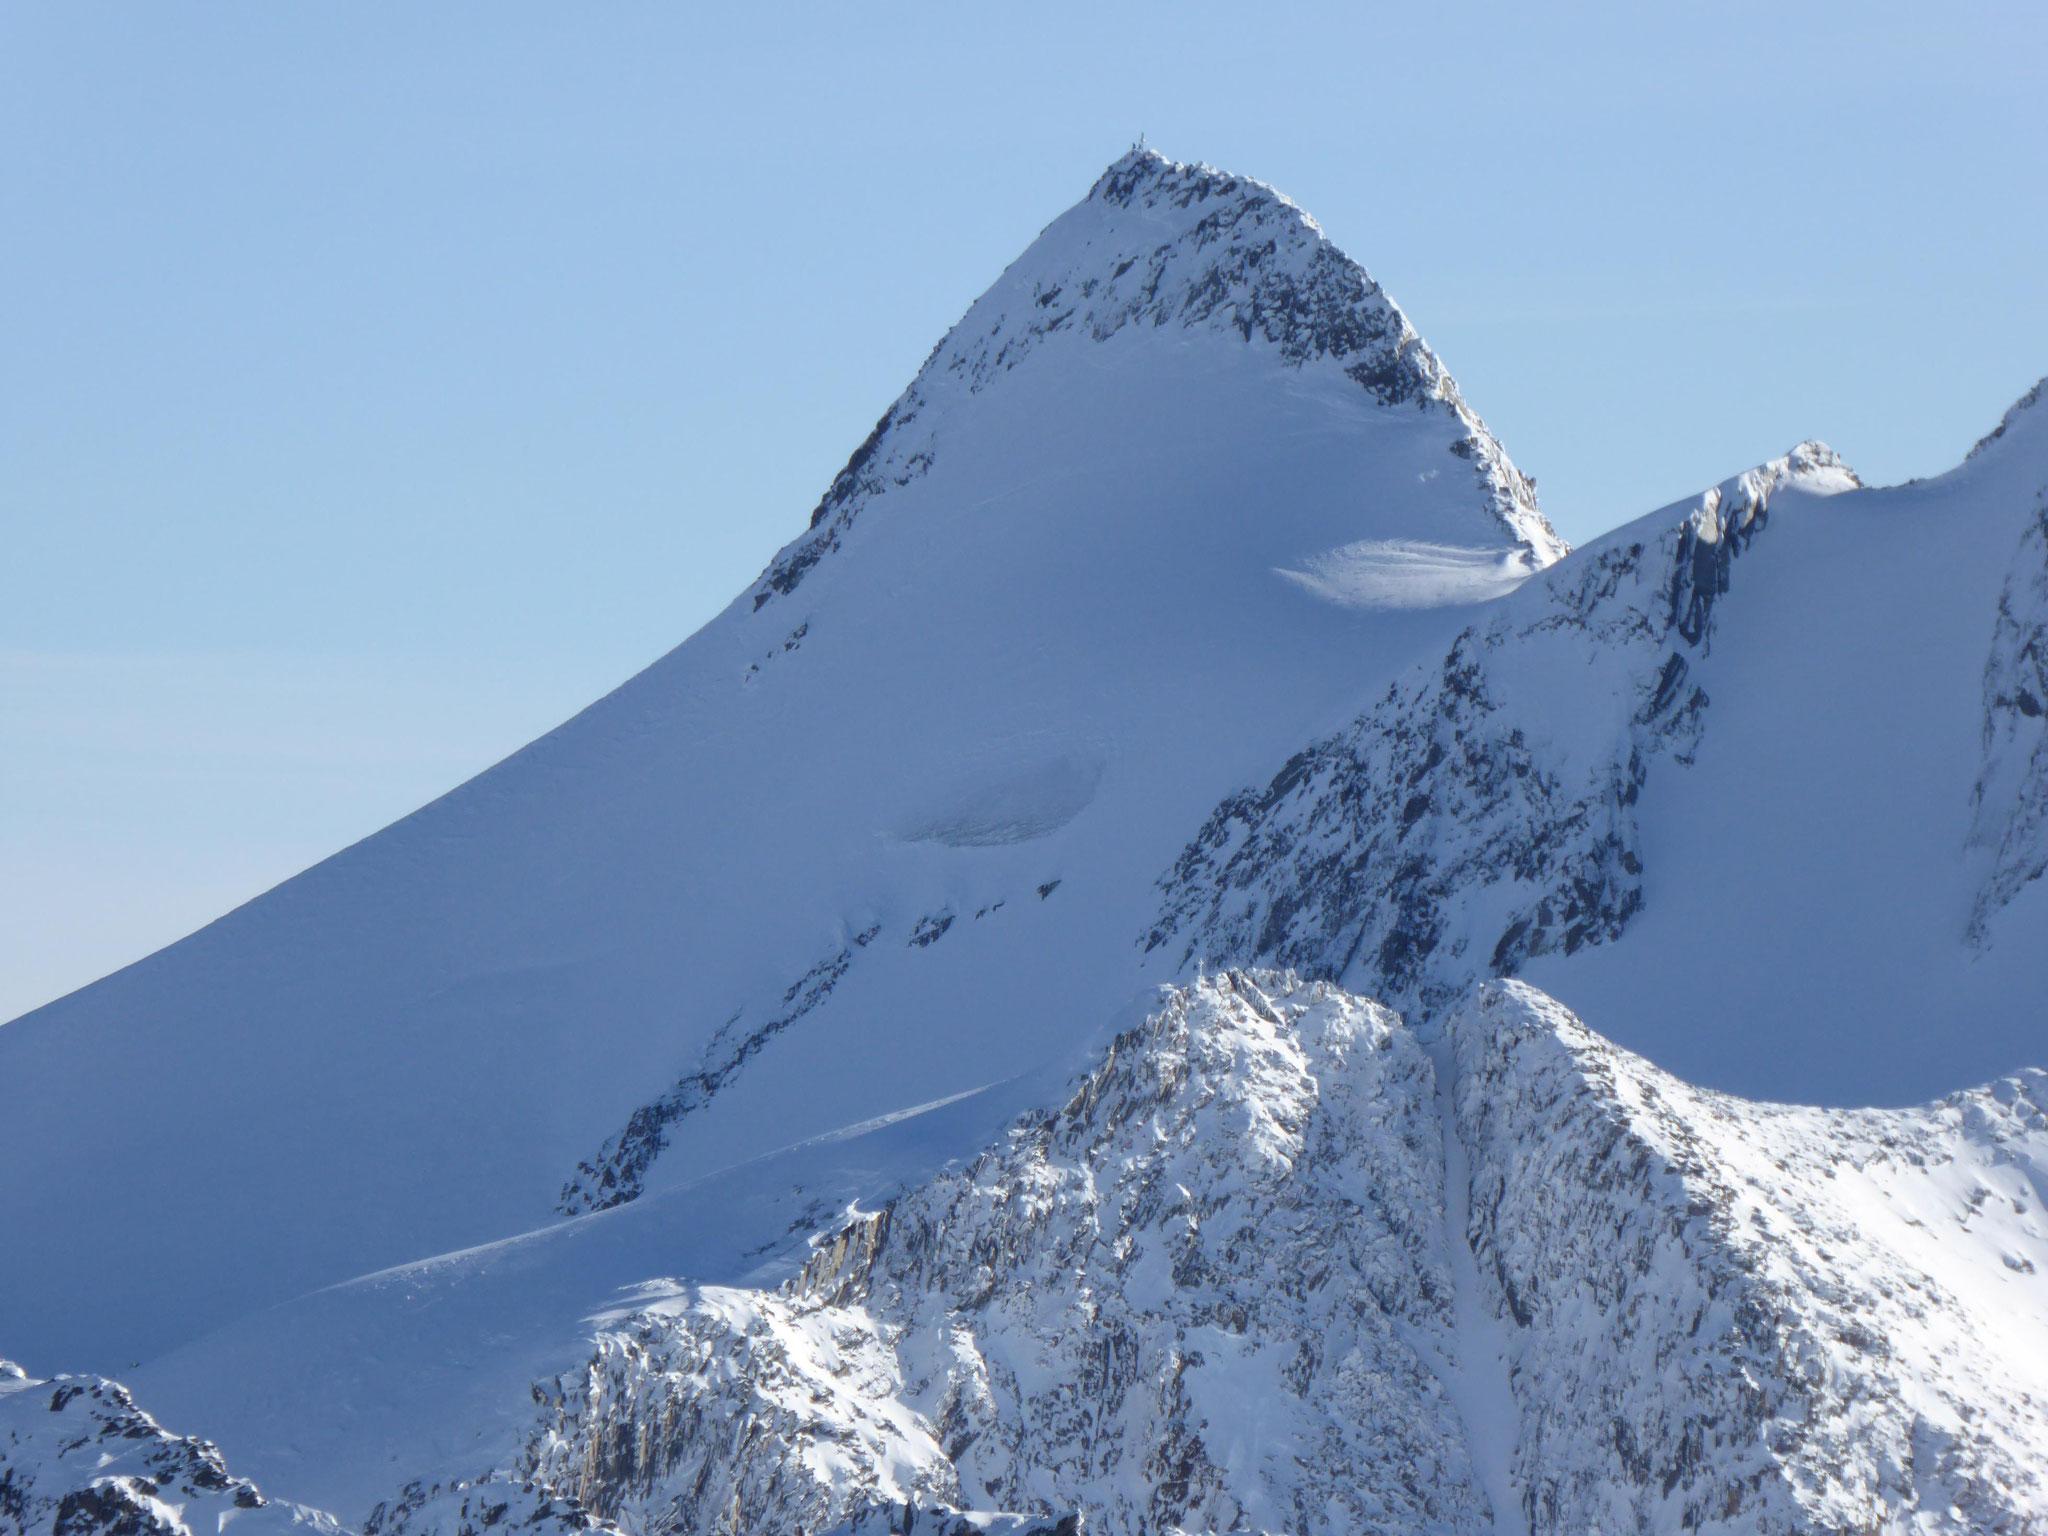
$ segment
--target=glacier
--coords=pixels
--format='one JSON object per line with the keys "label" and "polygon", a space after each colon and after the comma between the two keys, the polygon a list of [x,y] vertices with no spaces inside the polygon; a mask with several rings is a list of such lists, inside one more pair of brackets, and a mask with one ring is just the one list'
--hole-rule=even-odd
{"label": "glacier", "polygon": [[2048,411],[2037,388],[1949,475],[1879,488],[1813,441],[1573,550],[1400,307],[1298,207],[1262,183],[1134,149],[969,307],[758,581],[668,657],[505,763],[166,950],[0,1029],[0,1354],[0,1532],[175,1536],[244,1519],[382,1536],[740,1532],[1041,1536],[1099,1532],[2048,1531],[2048,1090],[2039,961],[2048,932]]}

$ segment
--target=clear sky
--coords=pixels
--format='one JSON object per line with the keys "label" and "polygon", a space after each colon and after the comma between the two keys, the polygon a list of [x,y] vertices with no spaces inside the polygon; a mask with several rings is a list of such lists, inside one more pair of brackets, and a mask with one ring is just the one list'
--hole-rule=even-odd
{"label": "clear sky", "polygon": [[1576,541],[1818,435],[1879,482],[1948,468],[2048,366],[2048,6],[2024,4],[1021,6],[120,5],[9,0],[0,25],[0,1018],[134,959],[486,766],[684,638],[753,577],[971,298],[1135,138],[1271,182],[1296,198],[1400,300]]}

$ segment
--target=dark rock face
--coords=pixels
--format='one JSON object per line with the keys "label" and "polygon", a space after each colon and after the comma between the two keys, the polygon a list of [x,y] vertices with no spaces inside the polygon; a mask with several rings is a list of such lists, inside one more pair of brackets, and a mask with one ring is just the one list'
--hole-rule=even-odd
{"label": "dark rock face", "polygon": [[1222,803],[1163,878],[1161,915],[1142,942],[1185,966],[1200,960],[1273,962],[1353,984],[1406,1006],[1437,1007],[1479,975],[1511,975],[1531,957],[1616,939],[1641,907],[1643,865],[1633,809],[1656,763],[1690,764],[1709,708],[1697,665],[1710,654],[1714,614],[1737,559],[1765,526],[1770,492],[1800,474],[1840,465],[1830,451],[1811,444],[1710,492],[1657,539],[1598,546],[1542,574],[1458,637],[1438,667],[1402,680],[1349,728],[1298,753],[1264,786]]}

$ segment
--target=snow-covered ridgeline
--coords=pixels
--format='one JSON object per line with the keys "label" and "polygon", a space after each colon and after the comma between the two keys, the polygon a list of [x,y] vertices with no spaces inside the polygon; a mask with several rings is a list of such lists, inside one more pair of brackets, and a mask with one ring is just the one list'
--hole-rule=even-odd
{"label": "snow-covered ridgeline", "polygon": [[1463,400],[1446,369],[1394,302],[1298,205],[1262,183],[1140,148],[1110,166],[1082,203],[1054,223],[947,334],[832,483],[811,516],[808,532],[777,555],[751,592],[755,609],[792,590],[831,552],[874,498],[923,475],[943,447],[943,419],[950,402],[978,393],[1047,342],[1075,338],[1101,343],[1129,327],[1202,328],[1272,349],[1294,366],[1340,370],[1380,405],[1446,410],[1466,430],[1451,450],[1471,466],[1509,544],[1520,547],[1527,571],[1549,565],[1567,550],[1537,506],[1534,488]]}
{"label": "snow-covered ridgeline", "polygon": [[1528,958],[1616,938],[1642,903],[1642,863],[1633,806],[1656,761],[1691,762],[1709,702],[1695,669],[1710,652],[1714,610],[1736,559],[1766,524],[1771,497],[1787,484],[1822,494],[1855,487],[1856,478],[1829,448],[1810,442],[1645,523],[1576,553],[1460,634],[1439,666],[1400,679],[1348,728],[1295,754],[1267,785],[1224,801],[1162,879],[1163,909],[1144,942],[1186,966],[1209,956],[1277,962],[1356,985],[1404,1006],[1436,1007],[1481,975],[1511,974]]}
{"label": "snow-covered ridgeline", "polygon": [[[1443,1125],[1430,1058],[1394,1016],[1325,984],[1240,971],[1180,989],[1054,1112],[1030,1116],[980,1159],[820,1238],[803,1277],[777,1292],[674,1286],[608,1322],[584,1377],[543,1388],[543,1421],[516,1476],[630,1530],[804,1529],[898,1503],[1083,1512],[1091,1530],[1448,1530],[1631,1531],[1642,1529],[2048,1530],[2048,1077],[2033,1072],[1914,1111],[1826,1111],[1758,1104],[1696,1090],[1603,1041],[1545,995],[1518,982],[1490,982],[1445,1018],[1452,1124]],[[1467,1423],[1456,1379],[1503,1338],[1510,1423]],[[1447,1234],[1446,1152],[1471,1178],[1467,1231]],[[1516,1509],[1493,1510],[1473,1452],[1504,1457]],[[1479,1264],[1461,1298],[1449,1243],[1468,1243]]]}
{"label": "snow-covered ridgeline", "polygon": [[2048,1073],[2031,1072],[1912,1111],[1834,1111],[1756,1103],[1695,1089],[1598,1037],[1551,998],[1518,982],[1491,983],[1449,1029],[1458,1058],[1457,1124],[1473,1156],[1472,1243],[1509,1317],[1514,1388],[1523,1419],[1514,1472],[1524,1500],[1518,1523],[1533,1531],[2042,1531],[2048,1526]]}

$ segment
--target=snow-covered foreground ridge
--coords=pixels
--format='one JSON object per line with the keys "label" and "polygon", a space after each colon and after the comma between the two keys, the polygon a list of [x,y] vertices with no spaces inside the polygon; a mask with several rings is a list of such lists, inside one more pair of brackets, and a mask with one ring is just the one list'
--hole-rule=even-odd
{"label": "snow-covered foreground ridge", "polygon": [[[654,1283],[597,1321],[586,1364],[535,1384],[518,1454],[399,1490],[369,1514],[363,1529],[378,1533],[479,1532],[494,1525],[645,1532],[2048,1531],[2048,1076],[2032,1071],[1913,1110],[1825,1112],[1693,1089],[1588,1030],[1555,1000],[1518,981],[1483,984],[1446,1016],[1433,1046],[1393,1012],[1288,972],[1227,972],[1172,990],[1059,1103],[1025,1115],[977,1157],[923,1184],[875,1199],[811,1240],[808,1261],[777,1288]],[[44,1532],[123,1527],[51,1522],[57,1507],[149,1509],[128,1529],[195,1530],[204,1499],[263,1497],[136,1413],[117,1387],[18,1384],[0,1406],[0,1518]],[[159,1470],[149,1488],[80,1450],[110,1409],[73,1429],[49,1410],[106,1404]]]}

